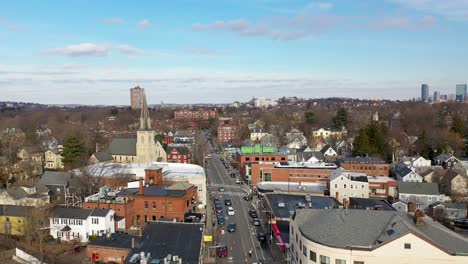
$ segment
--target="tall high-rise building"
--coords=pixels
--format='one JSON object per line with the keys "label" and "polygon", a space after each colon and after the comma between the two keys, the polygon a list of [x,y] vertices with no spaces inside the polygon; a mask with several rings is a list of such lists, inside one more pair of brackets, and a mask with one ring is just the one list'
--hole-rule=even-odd
{"label": "tall high-rise building", "polygon": [[467,84],[457,84],[456,87],[456,101],[460,102],[464,102],[466,97],[467,91]]}
{"label": "tall high-rise building", "polygon": [[142,107],[143,96],[145,91],[144,92],[144,88],[141,88],[139,85],[135,87],[130,89],[131,104],[131,108],[134,109],[141,109]]}
{"label": "tall high-rise building", "polygon": [[426,102],[428,102],[429,98],[429,85],[425,84],[422,84],[421,89],[421,101]]}
{"label": "tall high-rise building", "polygon": [[439,102],[440,100],[440,93],[437,91],[435,91],[433,97],[433,102]]}

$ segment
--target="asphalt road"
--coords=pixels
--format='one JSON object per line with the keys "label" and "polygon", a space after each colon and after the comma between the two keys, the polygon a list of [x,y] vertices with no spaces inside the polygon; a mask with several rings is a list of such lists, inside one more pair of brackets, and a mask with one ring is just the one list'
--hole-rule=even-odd
{"label": "asphalt road", "polygon": [[[223,214],[225,218],[225,224],[220,226],[216,222],[216,227],[218,234],[218,244],[222,244],[228,246],[228,258],[217,258],[216,263],[253,263],[257,262],[264,263],[279,263],[272,259],[271,251],[266,243],[261,244],[256,238],[257,228],[263,228],[253,226],[248,211],[252,206],[252,201],[244,201],[243,196],[247,195],[249,188],[235,183],[235,179],[230,177],[226,168],[225,168],[218,155],[213,155],[207,164],[207,177],[210,185],[209,189],[213,194],[209,205],[213,207],[213,197],[219,197],[223,205]],[[226,197],[231,198],[232,206],[235,210],[235,215],[231,216],[227,216],[227,206],[223,204]],[[226,230],[227,226],[229,222],[236,222],[236,231],[231,233]],[[226,189],[221,193],[218,188],[222,186]],[[248,256],[249,249],[252,249],[252,257]]]}

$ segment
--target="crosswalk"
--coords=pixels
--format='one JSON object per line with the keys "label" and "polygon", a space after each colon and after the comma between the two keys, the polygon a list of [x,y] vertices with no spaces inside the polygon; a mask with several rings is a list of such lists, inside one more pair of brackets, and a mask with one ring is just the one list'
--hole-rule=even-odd
{"label": "crosswalk", "polygon": [[210,186],[213,187],[218,187],[233,188],[242,189],[242,187],[238,185],[228,185],[215,183],[211,183]]}
{"label": "crosswalk", "polygon": [[212,194],[215,195],[221,195],[232,196],[236,196],[243,197],[248,195],[248,194],[244,192],[240,192],[228,191],[222,192],[216,191],[212,191]]}

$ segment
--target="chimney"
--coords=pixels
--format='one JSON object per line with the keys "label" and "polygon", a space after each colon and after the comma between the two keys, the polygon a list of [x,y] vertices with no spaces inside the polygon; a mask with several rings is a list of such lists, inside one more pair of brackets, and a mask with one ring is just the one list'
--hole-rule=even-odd
{"label": "chimney", "polygon": [[96,150],[95,151],[96,153],[99,152],[99,147],[97,141],[96,144]]}
{"label": "chimney", "polygon": [[144,195],[144,191],[143,180],[141,177],[139,180],[139,192],[137,192],[141,195]]}
{"label": "chimney", "polygon": [[416,225],[424,225],[424,212],[418,209],[418,210],[415,211],[414,217],[414,221]]}
{"label": "chimney", "polygon": [[131,248],[134,249],[135,247],[135,240],[136,239],[132,238],[131,243]]}

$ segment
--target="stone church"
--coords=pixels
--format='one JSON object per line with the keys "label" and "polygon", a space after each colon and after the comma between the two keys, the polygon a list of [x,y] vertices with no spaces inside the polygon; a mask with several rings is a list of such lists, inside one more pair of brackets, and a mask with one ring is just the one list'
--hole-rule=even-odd
{"label": "stone church", "polygon": [[90,163],[106,162],[129,163],[142,163],[163,162],[167,162],[167,154],[159,141],[155,140],[156,133],[151,127],[151,120],[149,114],[146,97],[143,93],[140,121],[140,126],[136,138],[114,138],[111,142],[107,150],[107,151],[98,152],[94,153],[90,159]]}

